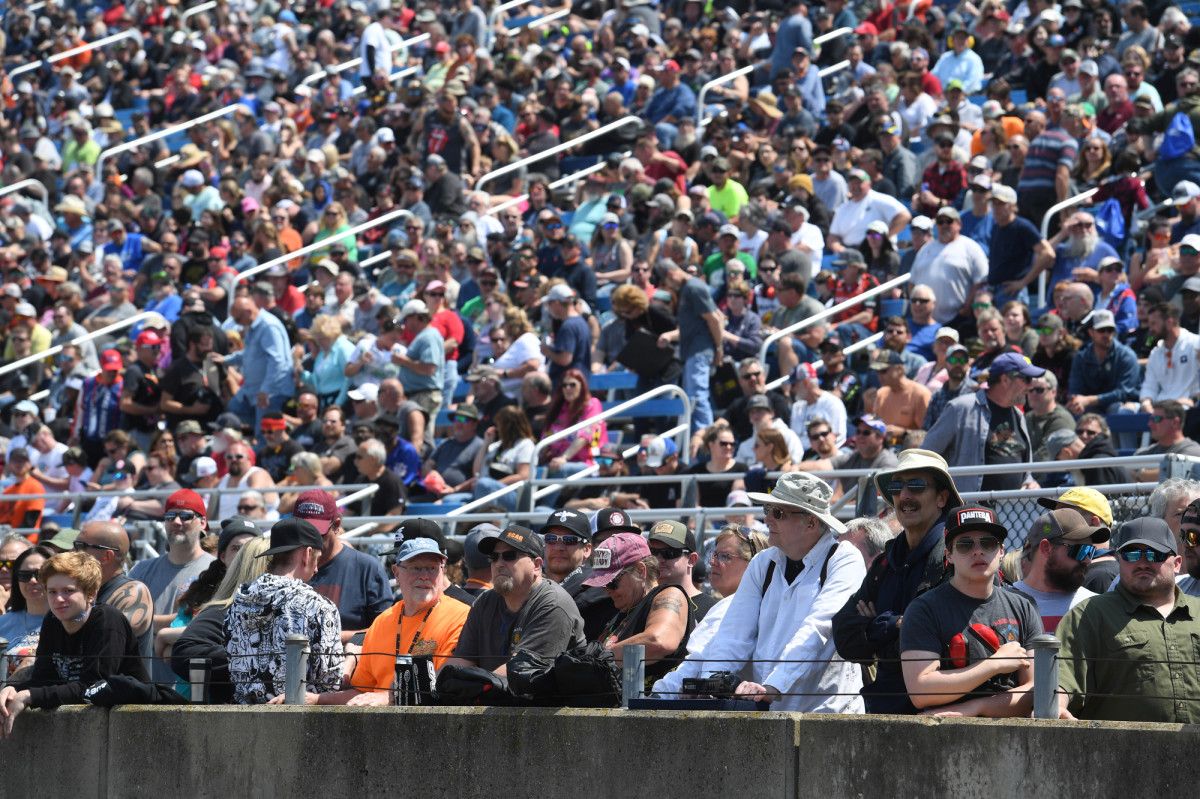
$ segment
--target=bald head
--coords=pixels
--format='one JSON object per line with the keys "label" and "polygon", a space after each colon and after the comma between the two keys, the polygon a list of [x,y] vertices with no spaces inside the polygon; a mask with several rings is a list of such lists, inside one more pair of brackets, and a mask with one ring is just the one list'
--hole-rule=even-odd
{"label": "bald head", "polygon": [[105,583],[122,570],[128,555],[130,540],[128,534],[122,525],[111,521],[95,521],[84,524],[76,541],[97,547],[105,547],[110,549],[88,548],[86,552],[100,561]]}

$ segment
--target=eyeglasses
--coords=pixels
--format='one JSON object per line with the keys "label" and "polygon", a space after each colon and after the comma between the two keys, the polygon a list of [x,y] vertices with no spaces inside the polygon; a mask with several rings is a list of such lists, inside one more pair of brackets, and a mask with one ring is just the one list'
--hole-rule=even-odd
{"label": "eyeglasses", "polygon": [[507,341],[507,337],[499,336],[497,337],[489,337],[489,340],[493,343],[503,343]]}
{"label": "eyeglasses", "polygon": [[1117,553],[1120,558],[1127,562],[1137,562],[1144,559],[1147,563],[1158,563],[1165,562],[1171,555],[1167,553],[1163,553],[1150,549],[1138,549],[1134,550],[1124,550]]}
{"label": "eyeglasses", "polygon": [[993,303],[983,302],[979,302],[975,303],[972,303],[972,310],[982,310],[988,308],[994,307]]}
{"label": "eyeglasses", "polygon": [[761,273],[771,273],[775,272],[779,270],[779,266],[770,267],[762,266],[757,270]]}
{"label": "eyeglasses", "polygon": [[501,560],[508,562],[513,562],[526,554],[515,550],[509,550],[504,552],[493,552],[488,554],[488,558],[491,563],[495,563]]}
{"label": "eyeglasses", "polygon": [[426,296],[435,297],[444,297],[446,293],[442,292],[426,292]]}
{"label": "eyeglasses", "polygon": [[735,448],[735,442],[731,441],[715,441],[713,446],[718,446],[724,448]]}
{"label": "eyeglasses", "polygon": [[580,383],[576,381],[564,381],[562,384],[562,388],[565,389],[570,388],[575,389],[580,388]]}
{"label": "eyeglasses", "polygon": [[1095,430],[1087,429],[1076,429],[1076,435],[1081,438],[1088,438],[1093,437],[1099,435],[1099,431]]}
{"label": "eyeglasses", "polygon": [[955,220],[946,218],[942,218],[944,219],[939,219],[936,223],[938,227],[948,227],[954,224]]}
{"label": "eyeglasses", "polygon": [[762,375],[763,373],[761,370],[756,372],[740,374],[740,378],[744,380],[749,380]]}
{"label": "eyeglasses", "polygon": [[450,417],[453,422],[457,422],[464,423],[470,421],[475,421],[474,417],[462,414],[455,414]]}
{"label": "eyeglasses", "polygon": [[193,511],[184,510],[186,511],[173,511],[165,513],[163,518],[165,522],[169,523],[177,519],[185,523],[190,522],[197,518],[199,514]]}
{"label": "eyeglasses", "polygon": [[254,504],[240,504],[236,506],[238,511],[244,513],[254,511],[262,507]]}
{"label": "eyeglasses", "polygon": [[616,459],[612,457],[606,456],[601,456],[595,458],[596,463],[600,466],[610,466],[614,463]]}
{"label": "eyeglasses", "polygon": [[1175,417],[1168,416],[1164,414],[1154,414],[1149,417],[1149,421],[1155,423],[1161,423],[1165,421]]}
{"label": "eyeglasses", "polygon": [[1200,542],[1200,532],[1194,531],[1182,531],[1182,529],[1180,534],[1183,542],[1185,545],[1190,547],[1195,546]]}
{"label": "eyeglasses", "polygon": [[889,482],[887,490],[890,495],[897,496],[901,494],[903,490],[907,489],[910,493],[915,494],[922,493],[933,485],[931,482],[922,478],[913,478],[906,481],[896,480]]}
{"label": "eyeglasses", "polygon": [[955,365],[963,365],[967,363],[969,359],[964,356],[951,356],[947,358],[947,363]]}
{"label": "eyeglasses", "polygon": [[834,432],[831,430],[826,430],[818,433],[814,432],[809,432],[809,439],[820,439],[829,436]]}
{"label": "eyeglasses", "polygon": [[226,458],[228,460],[245,460],[247,456],[243,455],[227,455]]}
{"label": "eyeglasses", "polygon": [[18,582],[25,583],[38,579],[38,571],[30,569],[21,569],[16,572],[16,578]]}
{"label": "eyeglasses", "polygon": [[651,553],[660,560],[675,560],[684,555],[688,550],[684,548],[662,547],[664,548],[652,548]]}
{"label": "eyeglasses", "polygon": [[559,544],[560,543],[566,546],[573,546],[587,543],[587,539],[574,535],[544,534],[543,539],[547,545]]}
{"label": "eyeglasses", "polygon": [[91,549],[119,553],[118,549],[113,547],[95,544],[83,541],[76,540],[73,544],[72,547],[74,551],[84,551]]}
{"label": "eyeglasses", "polygon": [[1043,394],[1051,390],[1047,387],[1034,387],[1029,389],[1029,392],[1035,394]]}
{"label": "eyeglasses", "polygon": [[558,230],[563,227],[561,223],[554,222],[556,223],[550,223],[545,225],[547,230]]}
{"label": "eyeglasses", "polygon": [[1097,547],[1091,544],[1072,544],[1062,541],[1056,541],[1052,543],[1057,546],[1062,546],[1067,549],[1068,556],[1077,561],[1082,562],[1093,557],[1096,553]]}
{"label": "eyeglasses", "polygon": [[987,555],[995,553],[1000,546],[1000,540],[994,536],[982,536],[977,538],[969,536],[960,536],[954,540],[954,550],[960,554],[970,554],[974,552],[977,546]]}
{"label": "eyeglasses", "polygon": [[426,576],[433,577],[440,573],[442,566],[441,564],[433,566],[410,566],[401,564],[400,568],[416,576]]}
{"label": "eyeglasses", "polygon": [[710,563],[716,563],[727,564],[734,560],[740,560],[747,561],[750,559],[743,556],[722,552],[713,552],[709,559]]}
{"label": "eyeglasses", "polygon": [[4,569],[11,570],[15,564],[15,560],[11,559],[9,560],[0,560],[0,569]]}

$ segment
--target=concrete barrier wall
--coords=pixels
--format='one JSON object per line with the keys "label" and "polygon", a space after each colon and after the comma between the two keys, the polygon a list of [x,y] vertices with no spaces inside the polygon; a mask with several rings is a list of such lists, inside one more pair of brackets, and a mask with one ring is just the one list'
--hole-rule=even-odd
{"label": "concrete barrier wall", "polygon": [[85,798],[164,796],[234,798],[239,797],[580,797],[890,797],[1117,796],[1192,795],[1191,767],[1199,737],[1194,728],[1174,725],[882,717],[828,717],[778,713],[718,713],[452,708],[415,709],[130,707],[114,710],[75,708],[22,714],[11,739],[0,743],[0,795]]}

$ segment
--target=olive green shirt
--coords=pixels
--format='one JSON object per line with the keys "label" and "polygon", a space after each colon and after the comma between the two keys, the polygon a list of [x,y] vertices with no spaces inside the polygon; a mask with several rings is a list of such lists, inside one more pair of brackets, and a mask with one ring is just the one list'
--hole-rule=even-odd
{"label": "olive green shirt", "polygon": [[1135,721],[1194,724],[1200,722],[1200,670],[1195,666],[1200,659],[1200,601],[1175,589],[1175,605],[1165,619],[1156,608],[1139,601],[1118,584],[1112,592],[1093,597],[1071,609],[1060,621],[1056,632],[1061,641],[1059,685],[1069,696],[1069,711],[1079,719]]}

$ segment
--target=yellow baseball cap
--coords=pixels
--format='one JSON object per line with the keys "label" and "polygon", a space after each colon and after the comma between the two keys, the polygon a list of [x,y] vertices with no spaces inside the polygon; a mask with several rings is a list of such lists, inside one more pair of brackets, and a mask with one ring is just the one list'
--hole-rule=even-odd
{"label": "yellow baseball cap", "polygon": [[1107,500],[1102,493],[1094,489],[1083,487],[1072,487],[1056,498],[1042,498],[1038,500],[1038,505],[1052,510],[1064,505],[1073,507],[1085,513],[1094,514],[1103,521],[1105,525],[1111,526],[1113,521],[1112,510]]}

